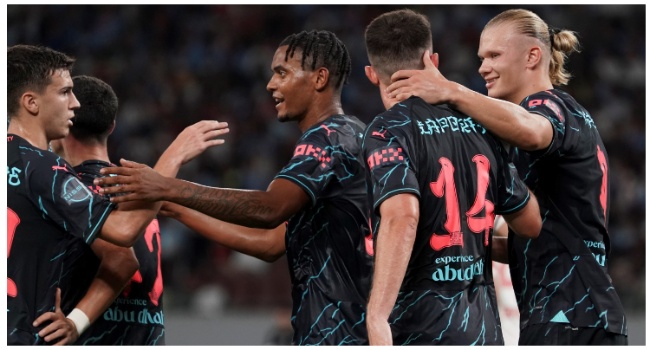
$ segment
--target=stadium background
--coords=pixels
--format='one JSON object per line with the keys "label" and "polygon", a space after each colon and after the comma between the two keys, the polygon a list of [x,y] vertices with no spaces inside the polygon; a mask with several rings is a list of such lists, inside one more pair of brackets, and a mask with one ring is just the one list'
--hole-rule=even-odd
{"label": "stadium background", "polygon": [[[324,29],[335,32],[350,50],[353,65],[350,80],[343,93],[343,110],[367,122],[383,108],[375,87],[366,80],[363,68],[367,63],[362,32],[371,19],[387,10],[408,7],[430,16],[435,50],[441,54],[440,70],[448,78],[485,93],[476,53],[481,29],[491,17],[507,8],[522,7],[535,11],[552,26],[578,31],[583,51],[570,57],[568,67],[574,78],[566,89],[591,112],[610,155],[611,205],[609,229],[612,245],[610,272],[631,321],[630,345],[645,344],[645,212],[645,117],[646,5],[550,5],[540,6],[488,5],[194,5],[188,6],[166,5],[7,5],[7,45],[22,43],[45,45],[77,57],[74,75],[85,74],[99,77],[112,85],[120,101],[117,127],[108,145],[114,162],[121,157],[152,165],[171,140],[185,127],[205,118],[229,122],[231,130],[226,145],[211,150],[185,166],[178,177],[211,186],[264,189],[290,157],[299,132],[295,124],[278,123],[273,101],[266,90],[273,53],[284,36],[303,30]],[[239,254],[204,239],[173,220],[161,218],[167,344],[208,345],[267,344],[282,343],[290,299],[286,259],[269,264]]]}

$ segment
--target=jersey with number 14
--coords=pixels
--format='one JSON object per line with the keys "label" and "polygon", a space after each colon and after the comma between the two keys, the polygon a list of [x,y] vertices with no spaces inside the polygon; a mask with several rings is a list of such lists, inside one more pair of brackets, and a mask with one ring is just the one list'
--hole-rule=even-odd
{"label": "jersey with number 14", "polygon": [[468,117],[443,105],[431,106],[421,99],[414,97],[396,105],[376,117],[366,130],[363,148],[369,171],[369,182],[376,214],[384,200],[398,194],[409,193],[419,196],[420,212],[416,238],[401,290],[389,320],[395,344],[502,345],[503,341],[491,271],[492,263],[490,245],[495,214],[509,214],[521,209],[529,200],[529,192],[507,160],[507,154],[500,144],[481,126]]}

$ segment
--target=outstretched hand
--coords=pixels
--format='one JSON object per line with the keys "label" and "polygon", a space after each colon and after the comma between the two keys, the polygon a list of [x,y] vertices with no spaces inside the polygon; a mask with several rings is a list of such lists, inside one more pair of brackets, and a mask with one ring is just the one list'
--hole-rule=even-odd
{"label": "outstretched hand", "polygon": [[449,102],[449,82],[439,71],[431,58],[430,52],[426,50],[423,56],[424,69],[420,70],[401,70],[394,73],[391,77],[392,84],[387,87],[386,91],[389,97],[402,101],[407,99],[412,96],[418,96],[428,103],[433,104],[444,103]]}
{"label": "outstretched hand", "polygon": [[171,152],[181,158],[181,165],[186,163],[193,159],[207,149],[214,146],[223,144],[226,140],[215,138],[229,132],[228,122],[220,122],[213,120],[204,120],[196,123],[185,128],[168,147],[165,152]]}
{"label": "outstretched hand", "polygon": [[57,340],[59,341],[53,345],[65,345],[74,343],[79,337],[76,327],[73,321],[67,318],[60,308],[61,298],[61,292],[60,288],[57,288],[55,300],[55,312],[47,312],[38,317],[34,322],[32,326],[37,327],[43,323],[50,322],[49,324],[42,329],[38,334],[47,342]]}
{"label": "outstretched hand", "polygon": [[105,177],[95,179],[94,184],[102,187],[99,192],[105,195],[113,195],[110,202],[117,203],[139,200],[152,202],[161,200],[165,191],[169,188],[166,184],[169,179],[161,175],[147,165],[123,159],[120,159],[121,167],[107,167],[99,170]]}

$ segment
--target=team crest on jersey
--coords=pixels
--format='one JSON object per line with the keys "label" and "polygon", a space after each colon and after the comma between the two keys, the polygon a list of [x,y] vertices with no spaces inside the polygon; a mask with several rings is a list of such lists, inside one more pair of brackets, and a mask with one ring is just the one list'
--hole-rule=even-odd
{"label": "team crest on jersey", "polygon": [[62,184],[62,196],[65,201],[69,204],[71,204],[84,201],[89,199],[92,195],[91,191],[78,179],[75,177],[70,177]]}

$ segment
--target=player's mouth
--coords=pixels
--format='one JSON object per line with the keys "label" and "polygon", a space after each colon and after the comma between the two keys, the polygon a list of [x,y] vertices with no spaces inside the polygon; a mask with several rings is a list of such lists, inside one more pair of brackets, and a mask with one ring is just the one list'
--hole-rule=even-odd
{"label": "player's mouth", "polygon": [[276,106],[275,104],[276,109],[279,109],[282,104],[284,103],[284,99],[276,97],[274,97],[274,102],[275,100]]}
{"label": "player's mouth", "polygon": [[75,120],[74,116],[68,120],[68,125],[69,127],[73,126],[74,122],[74,118]]}
{"label": "player's mouth", "polygon": [[486,79],[486,85],[485,85],[488,90],[494,86],[496,79],[497,78],[492,78],[494,79]]}

